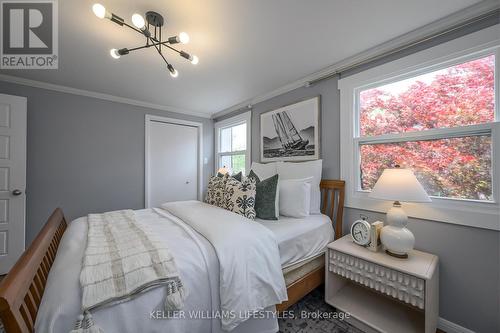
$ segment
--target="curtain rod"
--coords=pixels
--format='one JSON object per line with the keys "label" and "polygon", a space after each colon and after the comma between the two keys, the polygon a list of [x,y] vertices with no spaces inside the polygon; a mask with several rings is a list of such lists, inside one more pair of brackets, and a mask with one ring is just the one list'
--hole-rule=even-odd
{"label": "curtain rod", "polygon": [[500,10],[498,8],[468,20],[454,25],[442,31],[435,33],[433,33],[400,46],[388,51],[383,52],[365,59],[339,68],[330,73],[316,79],[307,82],[305,86],[310,86],[322,81],[343,73],[350,70],[358,68],[362,66],[376,61],[397,53],[419,45],[426,42],[431,41],[441,36],[448,34],[475,24],[495,17],[500,18]]}

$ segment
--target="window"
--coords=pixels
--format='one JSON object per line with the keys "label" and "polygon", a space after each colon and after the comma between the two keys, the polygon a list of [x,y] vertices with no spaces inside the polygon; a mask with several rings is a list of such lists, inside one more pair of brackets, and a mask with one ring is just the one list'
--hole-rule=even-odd
{"label": "window", "polygon": [[[483,57],[406,79],[360,91],[358,95],[360,168],[361,172],[361,190],[370,190],[384,169],[397,164],[408,168],[412,168],[429,195],[448,198],[492,201],[491,138],[491,127],[468,127],[472,125],[493,123],[495,118],[495,55],[488,55]],[[444,129],[438,133],[428,135],[429,130]],[[411,138],[404,134],[409,132],[415,132]]]}
{"label": "window", "polygon": [[247,113],[215,123],[216,141],[216,170],[225,166],[233,175],[241,171],[244,175],[250,167],[250,139],[251,129],[250,127],[251,113],[247,111]]}
{"label": "window", "polygon": [[[370,199],[368,195],[384,169],[399,165],[413,170],[433,201],[430,205],[410,205],[414,217],[478,226],[500,230],[499,203],[499,169],[498,155],[500,150],[498,92],[499,40],[486,46],[462,47],[475,42],[470,35],[340,80],[339,85],[341,92],[341,163],[342,175],[348,183],[347,206],[383,211],[380,201]],[[477,35],[488,33],[479,31]]]}

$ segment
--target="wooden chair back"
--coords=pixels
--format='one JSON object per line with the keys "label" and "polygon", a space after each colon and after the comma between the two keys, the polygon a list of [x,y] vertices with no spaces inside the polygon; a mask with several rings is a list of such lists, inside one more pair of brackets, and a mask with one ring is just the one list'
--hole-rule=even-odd
{"label": "wooden chair back", "polygon": [[52,214],[47,222],[30,246],[23,254],[0,284],[0,317],[7,332],[12,333],[30,333],[34,331],[34,325],[38,310],[45,287],[48,274],[54,261],[60,241],[67,226],[65,218],[61,209],[57,208]]}
{"label": "wooden chair back", "polygon": [[320,188],[322,196],[321,211],[323,214],[328,215],[331,219],[334,225],[335,235],[335,239],[341,238],[343,234],[342,230],[343,222],[344,197],[345,195],[345,181],[339,180],[322,180],[320,184]]}

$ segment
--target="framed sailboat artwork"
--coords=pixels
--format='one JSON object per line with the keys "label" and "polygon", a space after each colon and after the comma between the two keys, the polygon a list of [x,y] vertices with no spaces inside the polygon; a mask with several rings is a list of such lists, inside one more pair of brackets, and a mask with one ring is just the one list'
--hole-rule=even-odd
{"label": "framed sailboat artwork", "polygon": [[319,158],[319,148],[320,136],[319,129],[320,109],[320,96],[305,100],[270,111],[260,114],[260,141],[261,162],[286,161],[299,161],[314,160]]}

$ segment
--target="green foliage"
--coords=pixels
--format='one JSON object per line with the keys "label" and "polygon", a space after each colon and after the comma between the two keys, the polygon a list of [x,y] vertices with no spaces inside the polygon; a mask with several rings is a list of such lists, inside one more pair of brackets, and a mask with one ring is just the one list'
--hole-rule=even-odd
{"label": "green foliage", "polygon": [[245,155],[236,155],[232,156],[232,173],[235,174],[241,171],[244,175],[245,173]]}

